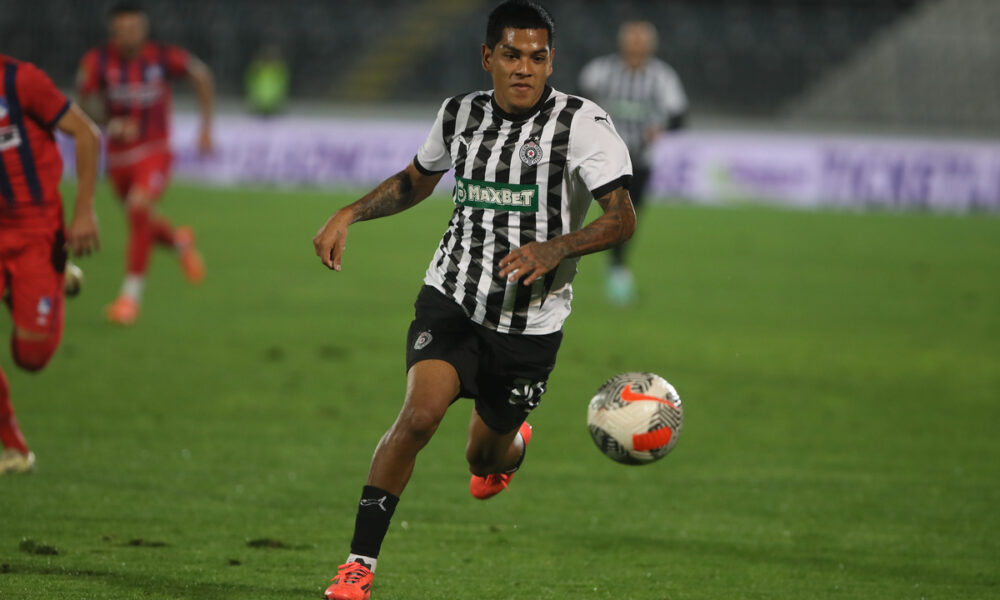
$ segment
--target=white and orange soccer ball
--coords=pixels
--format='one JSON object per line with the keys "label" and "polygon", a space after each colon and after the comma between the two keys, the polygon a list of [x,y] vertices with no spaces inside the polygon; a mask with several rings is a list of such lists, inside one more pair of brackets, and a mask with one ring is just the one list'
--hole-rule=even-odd
{"label": "white and orange soccer ball", "polygon": [[627,372],[616,376],[606,382],[591,400],[588,409],[588,424],[592,438],[599,449],[611,459],[624,464],[641,465],[656,461],[667,455],[676,445],[683,427],[683,409],[681,400],[675,388],[663,378],[653,373]]}

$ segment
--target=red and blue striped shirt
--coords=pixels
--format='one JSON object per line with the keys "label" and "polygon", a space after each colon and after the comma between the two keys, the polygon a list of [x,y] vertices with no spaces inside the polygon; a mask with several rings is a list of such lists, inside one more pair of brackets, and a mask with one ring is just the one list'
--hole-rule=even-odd
{"label": "red and blue striped shirt", "polygon": [[54,127],[70,107],[69,101],[45,73],[32,64],[0,54],[0,234],[5,230],[51,230],[62,226],[62,207],[58,187],[61,178],[63,165],[53,134]]}
{"label": "red and blue striped shirt", "polygon": [[113,44],[107,43],[92,49],[85,54],[81,62],[78,77],[78,88],[81,96],[102,93],[108,118],[131,117],[138,124],[139,136],[132,143],[110,138],[108,146],[109,163],[132,162],[154,151],[168,151],[171,98],[170,80],[186,76],[191,58],[189,54],[180,47],[149,41],[132,57],[124,57]]}

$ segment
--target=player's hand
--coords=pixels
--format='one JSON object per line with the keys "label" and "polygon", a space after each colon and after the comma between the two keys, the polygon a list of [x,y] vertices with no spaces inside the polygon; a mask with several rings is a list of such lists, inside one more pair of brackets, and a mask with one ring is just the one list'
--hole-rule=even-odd
{"label": "player's hand", "polygon": [[529,286],[537,279],[557,266],[564,256],[560,248],[551,241],[546,242],[532,242],[516,249],[500,260],[499,276],[508,278],[511,282],[521,279],[524,286]]}
{"label": "player's hand", "polygon": [[75,256],[82,256],[87,255],[100,249],[100,244],[97,220],[95,213],[91,210],[75,214],[66,232],[66,249]]}
{"label": "player's hand", "polygon": [[139,124],[133,117],[114,117],[109,120],[107,126],[107,133],[109,137],[127,143],[131,143],[138,139],[139,135]]}
{"label": "player's hand", "polygon": [[327,268],[337,271],[341,271],[341,257],[345,247],[347,236],[347,228],[351,221],[350,217],[342,210],[332,215],[312,239],[316,253]]}
{"label": "player's hand", "polygon": [[210,128],[202,128],[199,133],[197,144],[198,154],[203,157],[208,156],[214,153],[214,143],[212,133]]}

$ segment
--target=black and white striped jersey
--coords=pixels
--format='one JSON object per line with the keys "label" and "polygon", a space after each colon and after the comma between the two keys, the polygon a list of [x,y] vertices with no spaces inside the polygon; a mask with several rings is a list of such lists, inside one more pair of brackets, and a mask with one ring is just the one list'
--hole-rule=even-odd
{"label": "black and white striped jersey", "polygon": [[491,91],[479,91],[450,98],[442,104],[430,134],[414,159],[415,167],[428,174],[455,169],[454,210],[450,223],[426,272],[425,281],[458,303],[472,320],[500,333],[545,334],[560,330],[571,309],[572,285],[579,258],[568,259],[528,287],[499,276],[499,261],[512,250],[533,241],[541,242],[580,229],[592,200],[629,182],[632,172],[628,152],[606,112],[591,101],[546,88],[537,106],[523,115],[510,115],[497,106]]}
{"label": "black and white striped jersey", "polygon": [[648,164],[648,140],[646,132],[651,126],[660,129],[674,129],[680,125],[688,109],[687,97],[677,73],[666,63],[652,56],[637,70],[631,68],[618,54],[596,58],[585,66],[579,77],[579,85],[581,93],[599,103],[609,111],[632,156],[633,161]]}

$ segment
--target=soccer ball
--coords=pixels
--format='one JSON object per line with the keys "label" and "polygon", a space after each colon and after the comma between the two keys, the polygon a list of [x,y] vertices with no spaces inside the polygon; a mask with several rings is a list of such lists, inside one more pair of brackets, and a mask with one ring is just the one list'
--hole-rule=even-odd
{"label": "soccer ball", "polygon": [[683,424],[683,410],[681,400],[674,387],[660,376],[651,373],[629,372],[615,376],[602,385],[590,402],[588,412],[588,424],[592,438],[599,449],[611,459],[624,464],[635,465],[649,464],[666,456],[675,446],[681,433]]}
{"label": "soccer ball", "polygon": [[78,295],[82,288],[84,281],[84,275],[81,268],[70,262],[66,264],[64,275],[64,292],[66,296],[71,297]]}

